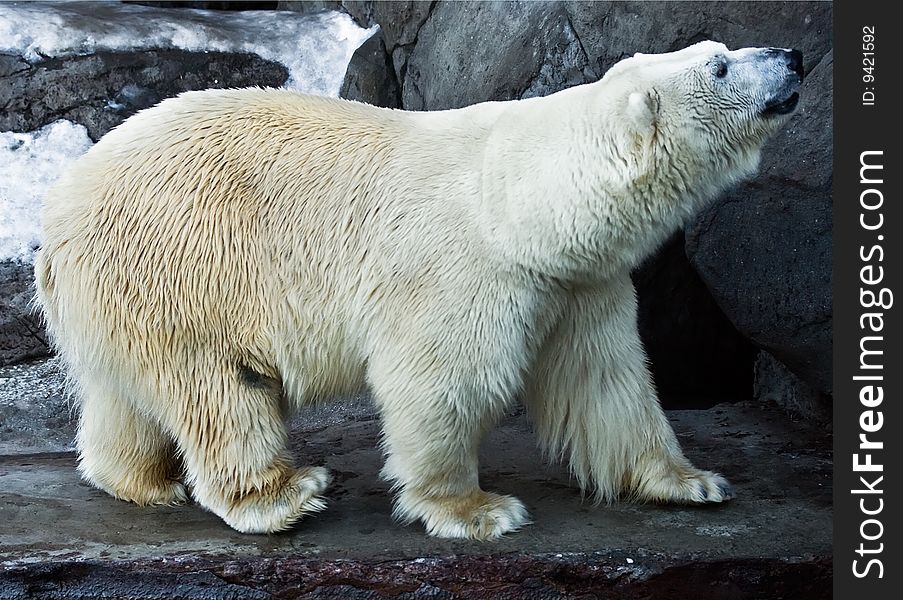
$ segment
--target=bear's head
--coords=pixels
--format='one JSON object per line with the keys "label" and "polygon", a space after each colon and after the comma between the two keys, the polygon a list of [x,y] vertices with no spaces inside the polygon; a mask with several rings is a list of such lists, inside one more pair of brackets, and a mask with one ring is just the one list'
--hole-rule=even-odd
{"label": "bear's head", "polygon": [[649,168],[673,173],[684,171],[685,185],[698,189],[700,184],[708,188],[702,195],[709,195],[738,180],[753,175],[757,169],[762,146],[768,137],[780,128],[798,105],[800,85],[804,75],[801,52],[795,50],[771,48],[748,48],[732,51],[720,43],[705,41],[676,52],[650,55],[639,54],[618,63],[602,79],[605,88],[614,92],[619,113],[635,136],[636,147]]}

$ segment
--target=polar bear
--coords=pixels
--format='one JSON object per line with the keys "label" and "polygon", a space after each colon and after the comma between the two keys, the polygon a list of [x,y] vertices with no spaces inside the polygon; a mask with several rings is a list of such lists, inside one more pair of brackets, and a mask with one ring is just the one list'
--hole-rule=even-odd
{"label": "polar bear", "polygon": [[579,485],[602,501],[625,496],[646,501],[687,503],[722,502],[733,494],[724,477],[693,466],[683,454],[657,398],[637,329],[636,298],[628,273],[703,204],[756,169],[762,145],[795,108],[803,72],[799,52],[761,47],[730,51],[720,43],[703,42],[670,54],[634,56],[616,64],[601,80],[540,98],[482,104],[441,112],[408,112],[272,89],[212,90],[185,93],[129,118],[82,157],[48,194],[43,214],[45,241],[36,262],[37,297],[59,354],[67,366],[79,400],[78,467],[87,481],[114,496],[143,505],[181,503],[189,494],[239,532],[276,532],[322,507],[329,474],[321,467],[296,467],[286,447],[285,415],[301,404],[369,387],[381,415],[386,456],[384,475],[395,485],[395,516],[406,523],[420,519],[432,535],[490,540],[525,525],[528,514],[520,500],[480,489],[477,458],[480,439],[514,398],[523,398],[545,451],[566,459]]}

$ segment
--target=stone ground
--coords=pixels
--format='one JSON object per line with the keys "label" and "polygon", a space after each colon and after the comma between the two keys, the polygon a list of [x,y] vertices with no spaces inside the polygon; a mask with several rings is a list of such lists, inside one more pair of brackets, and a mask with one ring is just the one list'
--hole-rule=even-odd
{"label": "stone ground", "polygon": [[330,508],[284,534],[241,535],[196,505],[168,508],[143,508],[117,501],[78,480],[72,448],[73,426],[61,376],[50,361],[0,369],[0,599],[104,597],[179,598],[716,598],[831,598],[832,548],[831,441],[828,433],[792,421],[776,407],[742,403],[698,411],[672,411],[670,417],[688,455],[699,465],[722,472],[733,482],[738,498],[722,506],[688,507],[623,504],[597,507],[582,499],[562,467],[542,461],[524,415],[510,413],[482,446],[482,487],[515,495],[526,503],[535,523],[496,544],[429,539],[419,525],[401,526],[391,521],[387,485],[379,479],[378,422],[365,396],[318,407],[291,421],[291,438],[299,463],[325,464],[336,478],[327,493]]}

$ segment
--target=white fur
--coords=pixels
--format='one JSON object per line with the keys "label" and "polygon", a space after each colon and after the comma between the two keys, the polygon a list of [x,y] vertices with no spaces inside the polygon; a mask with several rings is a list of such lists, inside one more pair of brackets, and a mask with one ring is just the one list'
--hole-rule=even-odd
{"label": "white fur", "polygon": [[285,412],[303,403],[369,386],[383,415],[386,474],[398,491],[396,514],[402,520],[422,519],[433,535],[493,539],[528,522],[521,502],[479,489],[477,455],[480,439],[516,395],[524,395],[546,450],[567,459],[581,487],[607,501],[628,493],[640,499],[685,502],[720,501],[730,494],[723,478],[690,466],[658,404],[636,328],[636,303],[628,272],[705,201],[755,168],[760,146],[781,120],[761,118],[754,109],[756,86],[717,87],[707,63],[725,47],[705,42],[679,53],[625,59],[599,82],[531,100],[482,104],[454,111],[411,113],[275,90],[214,90],[187,93],[136,115],[106,136],[64,176],[48,197],[44,214],[45,243],[36,266],[38,293],[54,341],[79,387],[81,418],[78,442],[81,471],[89,481],[118,497],[152,504],[184,501],[175,454],[195,498],[240,531],[277,531],[323,506],[324,470],[294,468],[286,451]]}

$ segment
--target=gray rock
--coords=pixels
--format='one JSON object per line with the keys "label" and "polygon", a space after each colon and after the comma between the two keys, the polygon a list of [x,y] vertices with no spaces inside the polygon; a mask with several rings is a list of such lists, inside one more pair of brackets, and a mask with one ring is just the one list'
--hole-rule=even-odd
{"label": "gray rock", "polygon": [[687,254],[722,309],[743,334],[788,366],[793,373],[821,393],[830,394],[832,389],[832,168],[833,52],[827,54],[803,83],[799,112],[765,149],[759,178],[731,192],[700,215],[687,229]]}
{"label": "gray rock", "polygon": [[[398,65],[398,48],[392,51],[400,76],[404,108],[415,110],[438,110],[458,107],[489,100],[505,100],[547,94],[585,81],[593,76],[585,71],[588,59],[570,23],[564,4],[542,2],[508,3],[461,2],[457,3],[438,3],[413,38],[404,65]],[[385,39],[393,39],[388,32]]]}
{"label": "gray rock", "polygon": [[15,454],[57,453],[70,451],[74,448],[75,434],[75,410],[65,389],[65,377],[57,360],[38,360],[27,363],[9,366],[0,366],[0,457]]}
{"label": "gray rock", "polygon": [[[417,43],[419,31],[431,12],[438,3],[433,1],[417,0],[404,0],[397,2],[372,2],[369,11],[372,21],[379,24],[384,33],[390,53],[401,46],[409,46]],[[346,2],[346,9],[351,10],[351,3]],[[365,6],[357,12],[368,12]],[[365,2],[356,4],[369,4]]]}
{"label": "gray rock", "polygon": [[342,10],[346,11],[361,27],[368,28],[376,24],[373,18],[373,0],[341,0]]}
{"label": "gray rock", "polygon": [[763,402],[772,402],[780,406],[794,417],[803,419],[811,424],[822,424],[831,422],[831,400],[797,377],[782,363],[765,351],[760,351],[755,364],[755,373],[753,393],[756,399]]}
{"label": "gray rock", "polygon": [[284,10],[308,14],[331,10],[340,10],[342,7],[342,2],[338,0],[281,0],[276,3],[279,10]]}
{"label": "gray rock", "polygon": [[213,88],[283,85],[289,74],[283,66],[250,54],[189,52],[178,50],[153,50],[129,52],[100,52],[96,54],[49,59],[31,64],[16,56],[0,54],[0,130],[31,131],[59,119],[67,119],[84,125],[95,141],[117,124],[138,110],[148,107],[165,98],[190,90]]}
{"label": "gray rock", "polygon": [[832,47],[832,8],[830,3],[819,2],[567,2],[567,11],[574,29],[587,53],[591,66],[600,76],[616,62],[637,52],[656,53],[672,51],[706,39],[720,41],[733,48],[759,46],[793,47],[803,52],[807,65],[814,66]]}
{"label": "gray rock", "polygon": [[19,262],[18,261],[0,261],[0,367],[47,355],[49,351],[49,346],[40,316],[32,308],[30,303],[33,293],[33,266]]}
{"label": "gray rock", "polygon": [[340,10],[348,13],[357,24],[366,29],[376,24],[376,19],[372,16],[377,4],[380,8],[380,19],[386,27],[392,27],[392,22],[404,25],[409,21],[405,18],[396,18],[400,13],[408,10],[411,4],[428,6],[434,2],[429,0],[414,2],[407,0],[394,0],[390,2],[375,2],[371,0],[281,0],[278,4],[279,10],[289,10],[293,12],[308,13],[319,12],[325,10]]}
{"label": "gray rock", "polygon": [[390,57],[386,49],[382,32],[378,31],[357,49],[349,63],[340,92],[340,97],[389,108],[399,108],[401,104],[400,91]]}
{"label": "gray rock", "polygon": [[352,0],[343,0],[342,7],[348,13],[363,27],[369,27],[375,24],[379,24],[388,54],[392,59],[397,81],[401,81],[410,49],[416,44],[419,30],[430,14],[437,2],[420,0],[406,0],[394,2],[375,2],[371,0],[356,1]]}
{"label": "gray rock", "polygon": [[704,39],[716,39],[733,47],[770,45],[796,47],[814,64],[831,48],[832,5],[822,2],[691,2],[669,3],[631,2],[344,2],[342,7],[366,26],[377,22],[384,32],[386,48],[392,57],[403,88],[405,109],[437,109],[457,107],[484,100],[500,100],[548,93],[568,86],[596,80],[617,61],[636,52],[667,52]]}

